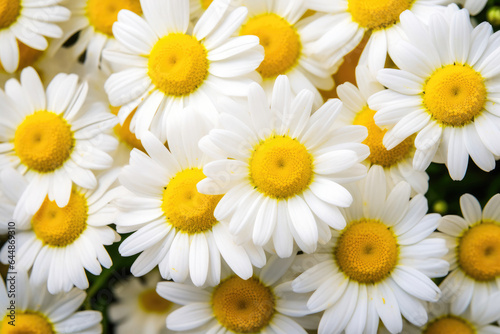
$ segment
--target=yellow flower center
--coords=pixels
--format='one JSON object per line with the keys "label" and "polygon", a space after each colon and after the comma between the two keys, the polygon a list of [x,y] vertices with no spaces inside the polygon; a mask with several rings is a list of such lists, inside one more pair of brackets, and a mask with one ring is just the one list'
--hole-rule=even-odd
{"label": "yellow flower center", "polygon": [[17,19],[20,14],[21,7],[20,0],[0,0],[0,29],[6,28],[12,25]]}
{"label": "yellow flower center", "polygon": [[8,317],[8,313],[0,324],[0,332],[3,334],[50,334],[55,333],[53,326],[49,320],[43,315],[37,312],[25,311],[24,312],[16,310],[15,321],[15,326],[8,323],[13,320]]}
{"label": "yellow flower center", "polygon": [[396,238],[391,230],[384,224],[378,221],[363,219],[351,223],[344,230],[341,235],[334,250],[334,256],[340,269],[351,279],[361,283],[375,283],[387,277],[397,264],[399,250]]}
{"label": "yellow flower center", "polygon": [[259,279],[252,277],[247,280],[243,280],[237,276],[232,276],[222,282],[214,289],[212,297],[212,305],[214,314],[216,318],[225,328],[237,333],[260,333],[263,328],[268,325],[275,312],[275,298],[271,289],[264,285]]}
{"label": "yellow flower center", "polygon": [[493,222],[484,221],[472,227],[466,231],[460,239],[457,251],[459,265],[467,275],[478,281],[490,281],[500,277],[500,225]]}
{"label": "yellow flower center", "polygon": [[376,164],[385,167],[389,167],[395,165],[409,156],[413,150],[414,137],[412,136],[406,139],[396,147],[388,151],[383,144],[383,138],[388,129],[382,129],[375,124],[374,117],[376,111],[374,111],[365,106],[356,116],[353,122],[354,125],[364,125],[368,130],[368,137],[362,142],[370,147],[370,155],[368,159],[372,164]]}
{"label": "yellow flower center", "polygon": [[273,78],[290,70],[298,61],[301,50],[301,43],[300,38],[295,28],[283,18],[273,13],[269,13],[260,15],[250,18],[246,24],[241,28],[240,35],[254,35],[260,38],[260,43],[264,48],[265,52],[265,56],[263,61],[257,70],[261,74],[263,78]]}
{"label": "yellow flower center", "polygon": [[307,188],[312,181],[313,171],[313,159],[303,144],[287,136],[272,136],[256,146],[251,156],[249,164],[251,181],[255,188],[262,193],[272,198],[283,199],[299,194]]}
{"label": "yellow flower center", "polygon": [[44,244],[55,247],[63,247],[73,243],[83,232],[87,226],[88,209],[86,198],[73,189],[68,205],[62,208],[58,207],[55,201],[51,201],[46,197],[40,208],[33,217],[31,222],[34,233]]}
{"label": "yellow flower center", "polygon": [[14,138],[14,149],[21,162],[29,168],[41,173],[51,172],[62,166],[65,161],[69,158],[74,146],[74,140],[70,125],[61,117],[52,112],[44,111],[38,111],[26,117],[16,130]]}
{"label": "yellow flower center", "polygon": [[87,15],[91,25],[93,26],[95,30],[111,37],[113,37],[112,27],[113,23],[117,21],[118,12],[123,9],[129,10],[139,15],[142,15],[142,9],[140,4],[140,0],[122,0],[118,1],[114,0],[87,0]]}
{"label": "yellow flower center", "polygon": [[411,8],[412,5],[415,0],[348,0],[348,10],[351,14],[352,20],[364,28],[373,30],[384,29],[390,27],[398,22],[400,14],[404,11]]}
{"label": "yellow flower center", "polygon": [[213,0],[200,0],[201,2],[201,4],[202,8],[206,10],[209,7]]}
{"label": "yellow flower center", "polygon": [[461,318],[450,315],[448,315],[437,319],[428,324],[427,328],[422,332],[425,334],[441,334],[445,333],[462,334],[474,334],[477,332],[470,323]]}
{"label": "yellow flower center", "polygon": [[204,81],[208,74],[209,63],[207,59],[207,52],[204,46],[192,36],[178,33],[172,33],[160,39],[154,46],[151,52],[148,63],[148,73],[154,85],[161,91],[168,95],[179,96],[187,95],[193,93]]}
{"label": "yellow flower center", "polygon": [[[114,128],[114,132],[117,137],[123,142],[127,144],[131,148],[136,148],[146,153],[141,141],[137,138],[135,134],[130,131],[130,123],[137,109],[137,107],[125,120],[123,125],[117,124]],[[110,109],[113,114],[117,116],[120,107],[116,107],[110,106]]]}
{"label": "yellow flower center", "polygon": [[203,232],[212,228],[217,222],[213,214],[215,208],[223,195],[208,195],[202,194],[197,191],[196,184],[206,177],[200,168],[193,168],[187,169],[177,173],[170,181],[163,191],[163,198],[162,209],[166,217],[168,222],[178,230],[185,233],[192,234]]}
{"label": "yellow flower center", "polygon": [[142,292],[139,296],[139,303],[141,308],[147,313],[158,313],[160,314],[165,313],[170,310],[172,304],[170,301],[166,300],[160,296],[158,294],[155,289],[150,289]]}
{"label": "yellow flower center", "polygon": [[483,109],[486,99],[487,92],[482,76],[468,65],[448,65],[435,71],[426,81],[424,87],[423,102],[429,112],[436,121],[444,125],[453,126],[463,126],[473,121],[474,117],[478,115]]}
{"label": "yellow flower center", "polygon": [[[17,71],[19,71],[23,69],[28,66],[32,66],[40,57],[43,53],[43,51],[37,50],[25,45],[25,44],[17,40],[18,47],[19,51],[19,63]],[[4,71],[4,69],[1,62],[0,63],[0,71]]]}

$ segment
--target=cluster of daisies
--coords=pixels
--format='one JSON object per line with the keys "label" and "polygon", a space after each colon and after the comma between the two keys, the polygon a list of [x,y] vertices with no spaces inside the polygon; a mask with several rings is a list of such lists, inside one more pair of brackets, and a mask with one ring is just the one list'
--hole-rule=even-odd
{"label": "cluster of daisies", "polygon": [[[445,164],[451,180],[463,180],[469,160],[488,173],[500,158],[500,36],[487,21],[479,24],[470,19],[485,7],[484,0],[368,0],[0,0],[0,233],[12,237],[0,250],[0,261],[16,271],[14,283],[0,283],[0,333],[102,333],[103,314],[93,308],[85,290],[90,293],[87,273],[98,276],[115,261],[106,247],[118,242],[120,257],[135,256],[129,275],[115,284],[104,317],[114,323],[116,333],[349,333],[500,334],[500,193],[493,196],[483,208],[475,197],[465,193],[460,199],[462,216],[428,213],[429,174],[425,173],[431,162]],[[358,49],[359,56],[351,70],[354,83],[335,83],[333,79]],[[10,284],[15,284],[15,327],[12,321]]]}

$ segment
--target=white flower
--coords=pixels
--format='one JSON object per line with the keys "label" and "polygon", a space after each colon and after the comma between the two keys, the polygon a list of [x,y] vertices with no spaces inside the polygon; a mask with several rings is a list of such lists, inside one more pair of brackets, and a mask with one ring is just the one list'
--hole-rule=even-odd
{"label": "white flower", "polygon": [[[102,327],[100,323],[102,319],[101,313],[97,311],[77,311],[85,299],[86,295],[84,291],[74,288],[65,293],[55,295],[49,294],[45,286],[34,285],[30,281],[26,272],[18,269],[12,281],[12,274],[7,274],[7,288],[2,278],[0,285],[0,331],[4,334],[26,333],[57,334],[75,333],[98,334],[102,333]],[[15,312],[13,317],[8,317],[12,314],[9,309],[13,300],[10,285],[15,285]],[[14,320],[13,325],[8,323]]]}
{"label": "white flower", "polygon": [[449,215],[442,217],[438,230],[444,233],[444,237],[450,250],[447,256],[451,272],[441,284],[444,299],[451,302],[451,312],[458,314],[463,313],[467,306],[471,304],[471,313],[474,318],[484,312],[484,302],[491,293],[500,290],[500,194],[497,194],[490,199],[482,211],[479,203],[476,198],[468,193],[460,197],[460,204],[463,216]]}
{"label": "white flower", "polygon": [[347,334],[354,333],[376,333],[380,319],[391,333],[399,333],[402,329],[402,315],[409,321],[418,325],[424,325],[427,319],[424,301],[438,301],[441,292],[430,278],[444,276],[448,271],[449,264],[441,258],[447,251],[444,240],[436,237],[429,237],[438,225],[440,216],[436,214],[427,214],[427,201],[420,193],[410,200],[410,187],[404,180],[391,189],[387,189],[385,177],[382,167],[374,164],[369,170],[367,178],[360,181],[352,190],[354,201],[350,207],[342,210],[348,223],[343,231],[332,231],[332,240],[309,257],[318,264],[307,270],[292,282],[293,291],[300,293],[314,291],[307,304],[312,312],[325,311],[320,321],[318,333],[339,333],[345,330]]}
{"label": "white flower", "polygon": [[457,1],[448,0],[447,3],[457,3],[461,5],[469,11],[471,15],[475,16],[476,15],[480,13],[486,5],[488,1],[489,0],[455,0]]}
{"label": "white flower", "polygon": [[390,150],[416,132],[415,142],[416,150],[413,162],[414,169],[425,170],[432,161],[445,163],[453,180],[461,180],[465,176],[469,157],[483,170],[489,171],[495,168],[495,155],[500,155],[500,123],[498,97],[500,93],[500,47],[494,41],[498,34],[492,34],[492,27],[487,23],[483,23],[472,29],[467,10],[458,10],[457,5],[449,5],[445,14],[433,14],[427,27],[414,15],[408,11],[401,15],[402,27],[409,41],[401,41],[395,49],[391,57],[400,69],[382,69],[376,78],[389,89],[373,95],[368,102],[371,109],[378,110],[374,120],[378,126],[395,126],[386,133],[383,143]]}
{"label": "white flower", "polygon": [[228,231],[227,223],[220,222],[213,216],[214,209],[222,196],[203,195],[196,190],[197,183],[204,178],[203,168],[211,159],[197,148],[199,139],[211,129],[210,122],[199,112],[187,107],[175,122],[179,127],[171,129],[168,134],[169,151],[158,139],[148,132],[144,133],[142,141],[147,154],[135,149],[131,152],[130,164],[124,167],[120,176],[120,182],[132,193],[116,202],[122,212],[116,221],[118,233],[137,231],[121,243],[119,250],[122,256],[129,256],[142,252],[133,265],[130,271],[136,276],[142,276],[158,265],[162,276],[182,283],[189,277],[196,286],[219,284],[221,272],[221,256],[240,277],[247,278],[252,275],[252,263],[260,267],[265,264],[265,255],[263,249],[250,243],[236,245]]}
{"label": "white flower", "polygon": [[50,83],[45,92],[39,77],[33,68],[29,67],[22,71],[20,83],[14,79],[9,80],[5,87],[5,93],[0,90],[0,102],[2,106],[0,110],[0,168],[11,166],[26,176],[29,184],[19,200],[14,215],[15,220],[26,212],[32,214],[36,212],[48,194],[49,201],[55,200],[58,206],[63,207],[68,203],[72,190],[73,183],[83,188],[91,189],[96,187],[97,182],[92,170],[102,170],[111,166],[112,158],[105,152],[113,150],[118,142],[104,132],[116,123],[116,117],[110,113],[105,112],[105,107],[101,104],[90,104],[86,101],[88,86],[85,82],[79,84],[77,75],[58,74]]}
{"label": "white flower", "polygon": [[[35,285],[46,285],[50,293],[54,294],[63,291],[68,292],[75,286],[81,289],[86,289],[89,285],[84,269],[97,276],[102,270],[101,265],[108,269],[111,265],[112,261],[103,245],[109,245],[119,240],[119,236],[107,225],[113,223],[117,213],[117,209],[108,203],[122,193],[117,189],[108,189],[117,178],[117,170],[111,170],[97,178],[99,182],[95,190],[87,190],[76,186],[72,188],[68,204],[64,207],[60,207],[46,197],[38,211],[33,215],[26,215],[15,221],[16,225],[16,265],[27,270],[31,269],[31,282]],[[22,175],[10,168],[6,168],[1,175],[1,184],[3,192],[7,190],[15,194],[22,194],[22,189],[28,186]],[[8,263],[8,244],[4,244],[0,252],[0,260],[4,263]]]}
{"label": "white flower", "polygon": [[302,90],[294,99],[287,76],[279,76],[276,81],[273,92],[271,106],[269,107],[264,90],[257,84],[252,85],[249,93],[248,110],[220,105],[228,111],[221,116],[221,128],[212,130],[200,144],[207,153],[220,159],[207,164],[203,170],[207,178],[197,185],[200,192],[210,194],[225,194],[215,209],[215,217],[220,220],[230,220],[229,231],[237,236],[238,243],[249,240],[262,247],[271,241],[270,247],[281,257],[291,256],[294,239],[302,250],[308,253],[314,252],[318,242],[327,242],[330,237],[330,227],[341,229],[346,225],[338,207],[348,207],[352,201],[352,195],[341,185],[359,179],[366,175],[366,167],[359,163],[369,155],[368,147],[360,142],[366,138],[367,130],[361,126],[348,126],[334,131],[332,126],[342,107],[338,99],[329,100],[311,116],[311,112],[314,96],[311,91]]}
{"label": "white flower", "polygon": [[122,123],[133,109],[137,107],[131,130],[141,139],[142,134],[149,129],[163,142],[170,126],[177,127],[171,121],[172,117],[182,112],[184,107],[191,106],[203,111],[215,125],[218,114],[214,104],[219,97],[228,96],[234,97],[247,95],[248,87],[258,76],[255,71],[264,57],[257,36],[230,37],[240,26],[248,12],[243,6],[229,12],[229,0],[215,0],[189,32],[189,0],[170,1],[156,0],[141,0],[145,19],[127,10],[121,11],[113,28],[114,35],[125,51],[110,51],[103,53],[110,62],[124,65],[126,69],[111,75],[105,85],[112,106],[122,106],[118,115]]}

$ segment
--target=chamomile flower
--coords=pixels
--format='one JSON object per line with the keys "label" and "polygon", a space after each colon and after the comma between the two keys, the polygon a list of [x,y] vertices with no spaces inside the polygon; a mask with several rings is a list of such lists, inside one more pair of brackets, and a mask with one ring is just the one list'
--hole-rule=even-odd
{"label": "chamomile flower", "polygon": [[91,189],[96,187],[97,182],[92,170],[102,170],[111,166],[113,160],[106,152],[115,149],[117,141],[104,132],[116,124],[116,117],[110,113],[106,112],[103,105],[94,103],[90,104],[86,102],[88,87],[86,83],[79,83],[77,75],[58,74],[50,83],[45,92],[41,81],[34,69],[29,67],[22,71],[20,82],[13,78],[6,83],[5,92],[0,91],[0,100],[2,107],[0,111],[0,167],[11,166],[26,175],[29,185],[19,200],[14,216],[15,220],[24,210],[32,214],[36,212],[48,194],[48,201],[55,201],[60,208],[66,206],[71,196],[73,183],[83,188]]}
{"label": "chamomile flower", "polygon": [[[10,301],[14,300],[7,293],[6,285],[1,278],[0,287],[0,333],[5,334],[30,333],[45,334],[54,334],[79,333],[98,334],[102,333],[102,327],[100,323],[102,319],[101,313],[97,311],[77,311],[85,299],[86,295],[84,291],[74,288],[68,292],[55,295],[50,294],[44,286],[33,285],[30,281],[26,272],[18,269],[14,279],[16,288],[15,309],[14,316],[10,317],[11,313],[8,308],[11,306]],[[11,281],[7,281],[8,285],[15,284]],[[13,325],[8,323],[14,320]],[[10,279],[10,274],[6,279]]]}
{"label": "chamomile flower", "polygon": [[166,141],[166,128],[174,115],[182,112],[184,107],[191,106],[203,111],[215,125],[218,114],[214,102],[221,96],[246,96],[249,84],[255,81],[251,77],[258,77],[254,71],[264,58],[257,36],[230,37],[241,25],[248,12],[243,6],[229,11],[229,0],[215,0],[198,21],[192,30],[188,28],[190,20],[189,0],[172,1],[154,0],[141,0],[145,19],[127,10],[121,11],[113,28],[114,35],[125,51],[105,52],[105,57],[113,63],[121,64],[127,68],[120,72],[112,74],[105,85],[112,106],[122,106],[118,115],[122,123],[127,118],[131,111],[137,107],[137,111],[131,123],[131,130],[141,139],[142,134],[149,129],[162,141]]}
{"label": "chamomile flower", "polygon": [[[308,333],[299,323],[309,312],[305,304],[305,298],[287,290],[279,281],[287,271],[294,258],[281,259],[274,255],[260,272],[245,280],[234,274],[228,274],[216,287],[201,289],[190,285],[171,282],[159,282],[157,288],[158,294],[166,299],[183,306],[169,315],[166,322],[168,328],[177,331],[186,331],[201,333]],[[305,324],[306,328],[315,323],[306,319]]]}
{"label": "chamomile flower", "polygon": [[413,195],[417,193],[426,194],[428,187],[428,181],[429,177],[425,171],[417,171],[413,169],[412,162],[415,150],[414,143],[414,137],[410,137],[391,150],[387,150],[382,143],[384,135],[388,129],[382,129],[375,124],[374,119],[376,111],[369,108],[367,101],[370,96],[375,93],[384,89],[381,85],[374,81],[368,69],[362,65],[358,65],[356,69],[356,78],[359,88],[348,82],[337,87],[337,93],[343,104],[343,109],[339,118],[339,122],[338,126],[349,125],[362,125],[368,128],[368,137],[362,142],[370,147],[370,156],[364,161],[368,166],[375,165],[379,165],[383,167],[389,187],[392,187],[401,181],[407,181],[411,186]]}
{"label": "chamomile flower", "polygon": [[[316,45],[317,50],[325,55],[330,55],[334,50],[346,48],[348,52],[356,47],[361,41],[364,35],[369,34],[369,39],[360,58],[360,63],[368,66],[371,72],[375,75],[379,69],[384,68],[388,52],[392,59],[392,49],[402,37],[400,33],[400,14],[407,9],[424,21],[433,11],[442,11],[448,0],[309,0],[308,5],[311,9],[331,14],[323,26],[322,37]],[[338,59],[338,56],[332,58]]]}
{"label": "chamomile flower", "polygon": [[449,264],[441,258],[447,251],[445,240],[435,237],[429,237],[438,225],[440,216],[436,214],[427,214],[427,201],[420,193],[410,200],[410,187],[404,180],[390,190],[386,186],[385,175],[381,166],[373,165],[369,170],[367,178],[360,181],[352,190],[354,201],[349,208],[341,209],[347,220],[347,226],[341,231],[332,231],[332,240],[326,245],[320,247],[316,253],[310,256],[312,261],[317,260],[318,264],[307,270],[292,282],[293,291],[300,293],[314,291],[307,304],[312,312],[324,311],[319,326],[319,333],[339,333],[345,330],[346,333],[376,333],[380,318],[390,333],[399,333],[402,329],[402,315],[409,321],[417,325],[425,325],[427,318],[423,301],[437,301],[440,296],[440,291],[430,278],[444,276],[448,271]]}
{"label": "chamomile flower", "polygon": [[367,169],[359,163],[369,155],[368,147],[360,143],[367,135],[366,127],[350,126],[335,130],[331,128],[343,105],[338,99],[329,100],[311,116],[311,112],[314,96],[311,91],[303,90],[293,99],[289,80],[285,75],[276,79],[270,107],[263,88],[257,84],[251,85],[247,110],[224,114],[220,120],[221,128],[212,130],[200,144],[209,155],[225,157],[205,165],[203,172],[208,178],[198,184],[199,191],[206,194],[219,195],[224,194],[214,213],[218,220],[229,220],[229,231],[241,241],[250,240],[261,247],[271,241],[271,248],[281,257],[291,256],[294,239],[303,251],[310,253],[315,251],[318,241],[327,242],[330,237],[330,226],[336,229],[344,229],[345,221],[338,208],[350,206],[353,196],[341,185],[364,177]]}
{"label": "chamomile flower", "polygon": [[70,17],[70,13],[68,9],[58,5],[62,0],[44,1],[18,0],[2,0],[0,3],[0,57],[1,67],[6,71],[10,73],[14,72],[18,67],[20,59],[20,48],[22,43],[23,47],[30,48],[32,53],[37,54],[36,50],[44,51],[49,46],[46,37],[57,38],[61,37],[63,33],[61,29],[56,23],[66,21]]}
{"label": "chamomile flower", "polygon": [[[81,289],[87,289],[89,285],[84,269],[95,275],[101,274],[102,266],[109,268],[112,262],[104,246],[119,240],[119,236],[107,225],[113,223],[117,213],[117,209],[108,203],[116,197],[121,195],[119,188],[109,189],[111,184],[117,179],[117,170],[112,170],[99,176],[99,183],[95,190],[89,190],[74,186],[71,191],[69,203],[62,208],[46,197],[38,211],[33,215],[28,215],[16,222],[16,236],[17,240],[16,249],[16,262],[17,266],[31,271],[30,281],[35,285],[46,285],[50,293],[54,294],[63,291],[68,292],[75,286]],[[6,169],[2,174],[2,187],[9,189],[16,189],[14,193],[20,193],[20,188],[28,187],[21,175],[12,169]],[[0,260],[4,263],[8,263],[8,248],[5,244],[0,253]]]}
{"label": "chamomile flower", "polygon": [[449,215],[443,217],[437,229],[442,232],[450,250],[447,256],[451,272],[441,284],[444,296],[451,304],[452,313],[461,314],[470,303],[472,316],[476,317],[485,311],[484,301],[492,292],[500,290],[500,194],[497,194],[490,199],[482,211],[479,203],[476,198],[469,194],[465,194],[460,199],[460,204],[463,216]]}
{"label": "chamomile flower", "polygon": [[167,315],[179,307],[179,306],[159,296],[156,290],[156,285],[161,279],[159,272],[155,271],[145,275],[143,281],[139,278],[131,277],[116,284],[113,288],[113,294],[117,298],[117,302],[109,305],[109,316],[112,322],[116,324],[115,330],[117,334],[140,333],[157,334],[162,334],[173,333],[166,328],[165,323]]}
{"label": "chamomile flower", "polygon": [[131,152],[129,165],[124,167],[120,176],[121,183],[130,191],[131,195],[116,201],[121,211],[116,221],[118,233],[136,231],[121,243],[119,250],[123,257],[141,253],[132,266],[131,271],[135,276],[142,276],[158,265],[163,278],[171,278],[177,282],[183,282],[189,278],[197,287],[206,284],[214,286],[219,283],[221,272],[221,257],[240,277],[247,278],[252,275],[252,264],[261,267],[265,264],[265,255],[263,249],[250,243],[236,245],[228,231],[227,223],[218,221],[212,214],[222,195],[205,195],[198,192],[195,185],[204,178],[203,168],[211,159],[197,148],[199,139],[211,129],[210,121],[203,117],[203,113],[187,107],[183,112],[168,133],[169,151],[158,139],[148,132],[144,133],[142,141],[147,154],[135,149]]}
{"label": "chamomile flower", "polygon": [[277,75],[287,75],[291,84],[292,90],[296,95],[303,89],[311,90],[314,94],[314,102],[316,108],[324,102],[318,90],[330,90],[334,84],[332,74],[336,72],[341,58],[351,50],[339,49],[333,49],[341,55],[329,64],[319,59],[319,53],[316,44],[322,35],[325,15],[320,13],[311,18],[301,19],[309,7],[309,1],[299,0],[243,0],[242,3],[249,9],[249,16],[239,31],[239,35],[253,35],[258,36],[265,51],[265,58],[257,69],[263,79],[262,85],[270,98]]}
{"label": "chamomile flower", "polygon": [[408,41],[401,41],[394,50],[392,57],[399,69],[382,69],[376,78],[389,89],[373,95],[368,101],[370,108],[378,111],[374,118],[378,126],[395,126],[386,133],[383,142],[387,149],[391,149],[416,133],[415,141],[416,151],[413,162],[414,169],[425,170],[432,161],[445,163],[453,180],[461,180],[465,175],[470,156],[477,166],[486,171],[492,170],[495,166],[495,156],[500,155],[500,123],[498,97],[500,93],[500,64],[498,60],[500,53],[500,47],[495,41],[500,33],[492,34],[492,28],[487,22],[472,28],[467,10],[460,10],[454,5],[450,5],[444,14],[433,14],[427,27],[414,15],[408,11],[401,15],[402,28],[408,37]]}

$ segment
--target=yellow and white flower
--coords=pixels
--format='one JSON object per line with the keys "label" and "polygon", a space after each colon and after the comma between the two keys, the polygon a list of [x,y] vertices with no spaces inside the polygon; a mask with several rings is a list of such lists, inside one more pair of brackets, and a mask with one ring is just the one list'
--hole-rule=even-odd
{"label": "yellow and white flower", "polygon": [[441,258],[447,251],[445,240],[430,236],[438,225],[440,216],[436,214],[427,214],[427,200],[420,193],[410,200],[410,185],[403,181],[391,189],[386,187],[385,175],[381,166],[373,165],[369,170],[367,178],[350,188],[354,198],[353,204],[349,208],[341,209],[347,220],[347,226],[341,231],[332,231],[332,240],[326,245],[321,247],[310,258],[318,263],[296,278],[292,283],[293,291],[300,293],[314,291],[307,304],[312,312],[324,311],[319,326],[318,333],[372,333],[377,333],[379,318],[391,333],[400,333],[403,325],[402,316],[412,323],[423,326],[427,320],[427,315],[424,305],[424,301],[437,301],[442,293],[430,278],[444,276],[448,272],[449,264]]}
{"label": "yellow and white flower", "polygon": [[[72,188],[68,204],[62,208],[46,197],[38,211],[33,215],[25,215],[16,221],[16,265],[27,270],[31,269],[31,282],[35,285],[46,285],[50,293],[69,292],[74,285],[80,289],[86,289],[89,285],[84,269],[97,276],[102,270],[101,265],[108,269],[111,265],[112,261],[103,245],[110,245],[120,239],[117,233],[107,225],[113,223],[118,210],[108,202],[122,194],[119,188],[109,189],[111,185],[117,178],[118,170],[112,170],[99,176],[98,185],[95,190],[84,189],[76,186]],[[20,173],[8,167],[1,173],[1,185],[3,190],[7,189],[16,194],[22,194],[22,189],[29,186]],[[8,244],[5,244],[0,253],[0,260],[4,263],[8,263]],[[8,217],[1,217],[2,220]]]}
{"label": "yellow and white flower", "polygon": [[458,9],[457,5],[450,5],[444,14],[435,14],[431,16],[429,25],[425,26],[415,15],[408,11],[401,14],[401,25],[409,40],[400,42],[391,56],[399,69],[382,69],[376,78],[389,89],[373,95],[369,100],[369,107],[378,111],[374,118],[377,126],[395,126],[386,133],[383,143],[388,149],[392,149],[410,136],[416,134],[415,141],[416,151],[413,162],[414,169],[425,170],[432,161],[445,163],[453,180],[462,180],[466,173],[469,157],[483,170],[489,171],[495,168],[495,156],[500,155],[500,64],[497,60],[500,56],[500,47],[493,41],[496,35],[492,35],[492,27],[487,23],[482,23],[473,29],[467,11]]}
{"label": "yellow and white flower", "polygon": [[141,0],[145,19],[127,10],[121,11],[113,28],[114,34],[124,51],[105,51],[105,57],[113,63],[124,65],[126,69],[120,72],[112,74],[104,85],[112,106],[122,106],[118,115],[122,123],[137,106],[137,111],[131,122],[131,129],[140,139],[143,133],[149,129],[164,143],[170,125],[173,116],[182,112],[184,107],[191,106],[204,112],[215,125],[218,114],[214,104],[220,96],[243,97],[247,95],[249,84],[259,79],[255,70],[264,58],[262,49],[256,36],[231,37],[245,19],[247,14],[246,8],[240,7],[229,12],[229,0],[215,0],[192,29],[188,30],[190,21],[189,0],[172,1],[154,0]]}
{"label": "yellow and white flower", "polygon": [[[86,296],[85,292],[76,288],[72,289],[66,293],[62,293],[55,295],[50,294],[44,286],[33,285],[30,281],[26,272],[22,270],[17,270],[15,277],[15,283],[8,280],[8,285],[15,284],[15,310],[14,317],[8,317],[12,314],[8,308],[11,307],[12,293],[7,294],[8,290],[4,282],[0,277],[0,333],[5,334],[28,333],[51,334],[81,333],[92,334],[98,334],[102,333],[102,328],[101,324],[102,316],[100,312],[91,310],[78,311]],[[8,323],[14,319],[15,326]]]}
{"label": "yellow and white flower", "polygon": [[163,278],[171,278],[177,282],[183,282],[189,278],[197,286],[218,284],[221,276],[221,256],[234,272],[246,279],[252,276],[252,264],[261,267],[265,264],[265,255],[263,249],[250,243],[239,245],[235,244],[228,230],[227,223],[219,221],[214,217],[214,210],[222,195],[205,195],[198,192],[196,186],[198,182],[204,178],[203,168],[211,159],[200,151],[198,144],[199,139],[211,129],[210,121],[200,112],[187,107],[175,121],[178,127],[170,130],[167,134],[170,152],[151,132],[145,132],[141,140],[147,153],[134,149],[130,156],[130,164],[124,167],[120,176],[121,183],[130,191],[130,195],[117,201],[121,212],[116,221],[118,233],[136,231],[121,243],[119,250],[123,257],[141,253],[132,266],[131,271],[135,276],[142,276],[158,265]]}
{"label": "yellow and white flower", "polygon": [[237,237],[237,242],[250,241],[261,247],[270,242],[270,249],[282,257],[289,257],[292,253],[294,239],[304,252],[311,253],[315,251],[318,242],[327,242],[330,237],[330,226],[336,229],[344,229],[345,221],[338,207],[348,207],[352,202],[352,195],[341,185],[366,176],[366,167],[359,163],[369,155],[368,147],[360,142],[366,138],[367,130],[361,126],[347,126],[337,130],[332,129],[335,120],[341,110],[342,104],[338,99],[329,100],[311,116],[314,95],[311,91],[303,90],[293,99],[290,83],[286,76],[279,76],[276,81],[270,107],[263,88],[257,84],[252,85],[249,93],[248,110],[220,105],[228,111],[222,115],[220,122],[221,128],[214,129],[200,144],[208,155],[220,157],[216,161],[208,163],[203,170],[207,178],[198,184],[199,192],[218,196],[225,193],[214,212],[216,219],[229,221],[229,231]]}
{"label": "yellow and white flower", "polygon": [[446,258],[449,262],[451,272],[441,284],[444,299],[451,302],[451,311],[456,314],[461,314],[471,303],[471,313],[474,318],[485,312],[485,301],[492,292],[500,290],[500,194],[493,195],[482,211],[480,205],[476,198],[468,193],[460,197],[460,205],[463,217],[455,215],[447,215],[442,218],[438,228],[444,235],[450,250]]}
{"label": "yellow and white flower", "polygon": [[70,17],[70,13],[68,9],[59,5],[62,0],[47,0],[43,1],[31,0],[2,0],[0,3],[0,58],[1,68],[10,73],[14,72],[18,67],[20,59],[20,47],[19,42],[23,44],[22,48],[30,48],[32,53],[36,54],[36,50],[42,51],[48,48],[48,42],[46,37],[55,38],[61,37],[63,33],[61,29],[56,23],[66,21]]}

